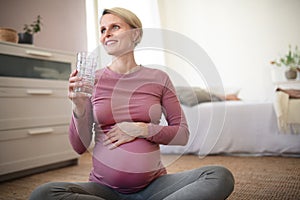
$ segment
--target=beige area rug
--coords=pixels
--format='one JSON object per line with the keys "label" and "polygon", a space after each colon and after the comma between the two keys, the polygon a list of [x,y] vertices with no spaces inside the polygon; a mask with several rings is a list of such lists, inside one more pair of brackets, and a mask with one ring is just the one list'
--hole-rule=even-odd
{"label": "beige area rug", "polygon": [[[164,155],[163,159],[167,165],[167,169],[169,173],[173,173],[185,170],[196,168],[207,165],[222,165],[230,169],[234,174],[236,183],[234,191],[228,199],[231,200],[300,200],[300,158],[274,157],[248,157],[216,156],[208,156],[204,158],[200,158],[194,155],[186,155],[181,157],[174,155]],[[67,181],[71,182],[86,181],[88,177],[91,166],[91,155],[86,152],[79,160],[79,165],[63,168],[29,176],[15,180],[5,182],[0,184],[0,200],[23,200],[28,199],[29,194],[34,188],[43,183],[53,181]]]}

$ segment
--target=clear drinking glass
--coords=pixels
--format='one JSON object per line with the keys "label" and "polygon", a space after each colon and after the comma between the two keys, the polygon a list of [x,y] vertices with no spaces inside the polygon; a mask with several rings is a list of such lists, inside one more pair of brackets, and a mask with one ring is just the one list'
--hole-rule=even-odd
{"label": "clear drinking glass", "polygon": [[95,79],[95,72],[97,65],[97,57],[91,53],[87,52],[79,52],[77,55],[77,61],[76,65],[77,71],[78,71],[77,76],[82,78],[82,81],[83,85],[79,87],[75,87],[75,92],[79,92],[84,94],[90,97],[92,95]]}

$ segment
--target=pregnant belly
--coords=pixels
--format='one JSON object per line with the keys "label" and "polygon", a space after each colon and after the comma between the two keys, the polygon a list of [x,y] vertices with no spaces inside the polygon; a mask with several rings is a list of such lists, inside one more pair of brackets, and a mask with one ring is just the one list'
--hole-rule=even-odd
{"label": "pregnant belly", "polygon": [[117,148],[112,150],[110,150],[100,142],[98,141],[95,146],[93,154],[93,170],[91,176],[91,180],[107,185],[125,193],[129,192],[133,192],[139,190],[143,188],[147,185],[155,178],[166,172],[162,164],[160,159],[160,155],[159,146],[148,141],[144,139],[137,139],[129,143],[124,144]]}

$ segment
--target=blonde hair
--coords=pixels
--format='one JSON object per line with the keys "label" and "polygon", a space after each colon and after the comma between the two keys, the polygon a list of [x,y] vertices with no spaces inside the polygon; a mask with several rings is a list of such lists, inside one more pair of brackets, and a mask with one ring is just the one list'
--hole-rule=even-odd
{"label": "blonde hair", "polygon": [[101,19],[100,20],[101,22],[102,17],[107,14],[111,14],[121,18],[126,23],[131,27],[134,29],[139,29],[139,38],[137,39],[136,44],[138,44],[141,40],[143,32],[142,29],[142,24],[139,18],[132,12],[131,11],[124,8],[118,7],[113,7],[115,8],[105,9],[103,10]]}

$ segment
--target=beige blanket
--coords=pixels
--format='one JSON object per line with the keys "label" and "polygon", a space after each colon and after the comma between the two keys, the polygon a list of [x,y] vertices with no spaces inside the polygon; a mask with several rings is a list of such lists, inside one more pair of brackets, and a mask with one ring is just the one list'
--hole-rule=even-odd
{"label": "beige blanket", "polygon": [[274,103],[274,106],[277,118],[278,126],[281,132],[285,133],[290,132],[299,134],[300,132],[300,99],[294,98],[296,99],[291,99],[289,95],[289,94],[286,93],[282,91],[277,91]]}

